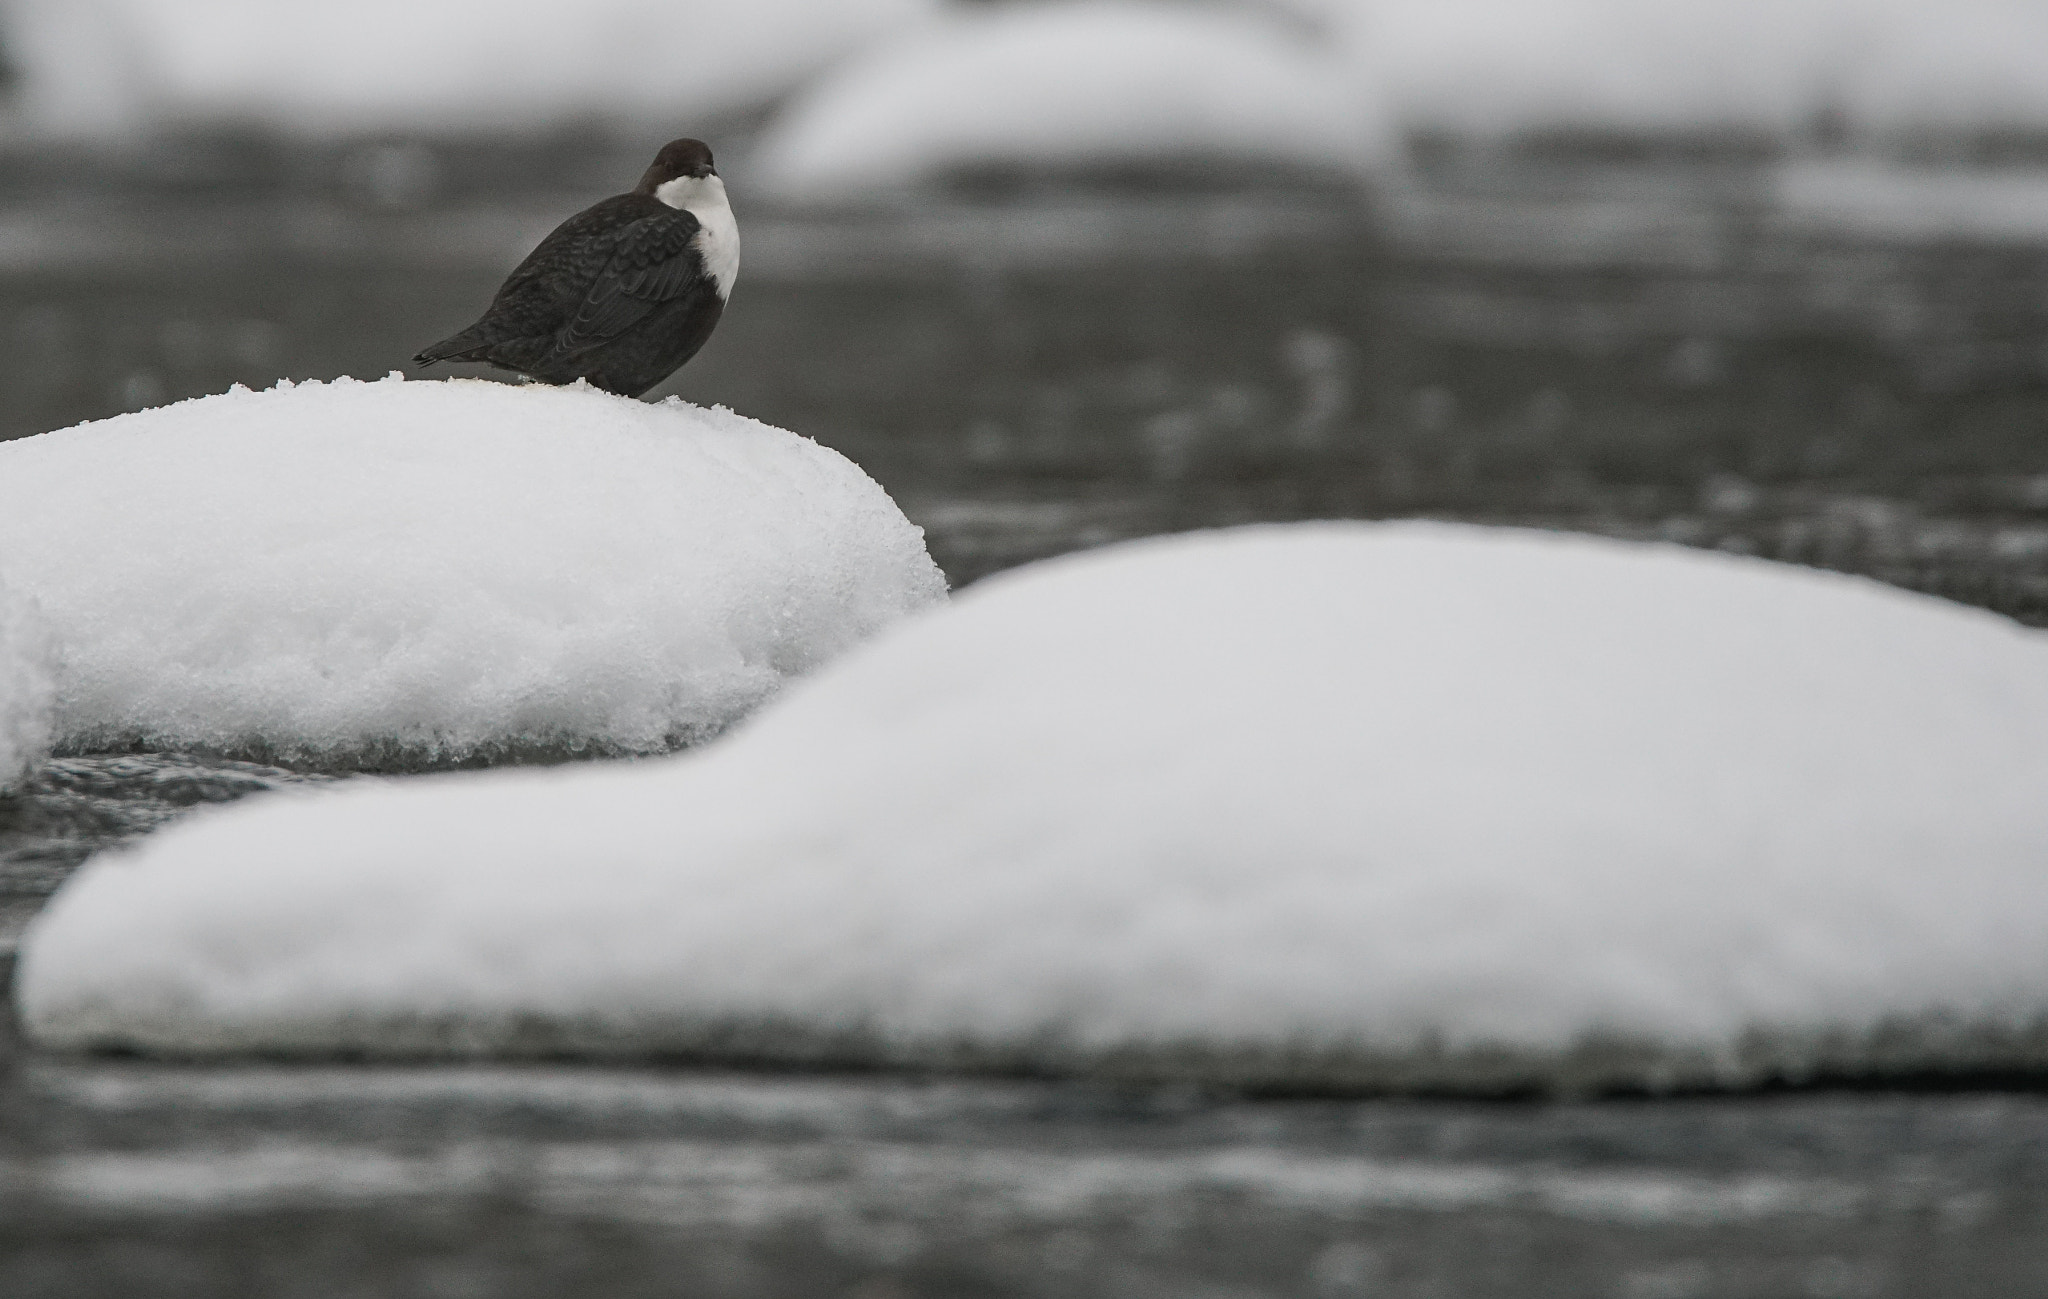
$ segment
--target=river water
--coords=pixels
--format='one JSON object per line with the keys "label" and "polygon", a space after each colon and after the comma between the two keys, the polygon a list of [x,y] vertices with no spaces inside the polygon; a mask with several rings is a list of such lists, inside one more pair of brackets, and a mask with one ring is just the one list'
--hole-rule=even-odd
{"label": "river water", "polygon": [[[1929,186],[1883,173],[1834,188],[1769,167],[1444,169],[1366,209],[1344,193],[1017,193],[839,216],[742,210],[747,267],[717,338],[669,389],[809,434],[853,457],[897,496],[956,585],[1030,559],[1154,532],[1259,520],[1427,515],[1655,537],[1852,571],[2048,623],[2048,245],[2028,227],[1952,230],[1888,203]],[[186,1066],[42,1058],[8,1038],[0,1052],[0,1294],[1414,1295],[1871,1296],[2048,1294],[2048,1114],[2035,1079],[1918,1080],[1938,1090],[1536,1104],[1374,1099],[1283,1101],[1023,1080],[757,1076],[577,1067]],[[238,383],[384,373],[475,314],[520,251],[589,195],[525,191],[395,210],[307,194],[164,196],[140,206],[21,202],[0,215],[0,436],[20,436]],[[80,860],[198,806],[334,774],[299,773],[190,754],[65,754],[0,806],[0,949]]]}

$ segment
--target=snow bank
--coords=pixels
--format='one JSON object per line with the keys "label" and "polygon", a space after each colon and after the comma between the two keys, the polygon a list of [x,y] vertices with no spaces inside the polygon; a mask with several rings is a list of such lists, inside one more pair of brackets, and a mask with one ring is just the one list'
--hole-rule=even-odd
{"label": "snow bank", "polygon": [[1740,1081],[1773,1071],[2047,1063],[2048,638],[1991,616],[1849,578],[1664,547],[1445,526],[1357,524],[1254,529],[1130,544],[997,577],[837,662],[710,748],[659,763],[447,776],[247,804],[179,825],[75,875],[29,933],[17,988],[30,1032],[53,1046],[401,1052],[583,1050],[1101,1070],[1318,1085],[1497,1086]]}
{"label": "snow bank", "polygon": [[964,11],[851,61],[803,94],[772,126],[755,159],[757,182],[768,191],[811,198],[908,186],[963,167],[1063,169],[1154,163],[1252,163],[1351,173],[1385,162],[1393,148],[1389,123],[1329,52],[1290,30],[1251,14],[1157,3],[1089,2]]}
{"label": "snow bank", "polygon": [[47,751],[50,738],[50,716],[54,690],[47,630],[31,603],[0,583],[0,791],[7,788]]}
{"label": "snow bank", "polygon": [[95,133],[165,118],[244,118],[324,132],[396,128],[505,131],[584,115],[675,118],[762,106],[838,55],[879,34],[934,12],[937,0],[591,0],[565,5],[556,0],[359,0],[343,6],[314,0],[19,0],[7,10],[7,52],[23,70],[25,109],[47,131]]}
{"label": "snow bank", "polygon": [[718,730],[797,675],[944,592],[918,533],[878,486],[833,450],[725,411],[635,402],[586,389],[518,388],[478,381],[404,382],[392,379],[234,391],[0,445],[0,578],[38,599],[61,652],[58,743],[74,751],[140,745],[337,763],[443,761],[476,754],[655,751]]}

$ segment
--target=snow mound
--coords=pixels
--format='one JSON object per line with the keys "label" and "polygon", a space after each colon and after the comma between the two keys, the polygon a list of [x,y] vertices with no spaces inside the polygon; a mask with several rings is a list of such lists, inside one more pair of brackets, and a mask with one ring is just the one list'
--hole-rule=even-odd
{"label": "snow mound", "polygon": [[47,630],[31,603],[0,583],[0,790],[4,790],[48,751],[54,687]]}
{"label": "snow mound", "polygon": [[907,187],[966,168],[1065,170],[1159,163],[1260,164],[1352,174],[1384,162],[1393,151],[1391,128],[1338,60],[1297,34],[1255,15],[1161,4],[1087,2],[961,12],[853,59],[807,91],[773,123],[755,158],[757,184],[770,192],[809,199]]}
{"label": "snow mound", "polygon": [[997,577],[838,661],[706,750],[632,767],[462,774],[259,802],[195,818],[77,873],[28,933],[17,989],[25,1024],[44,1044],[176,1051],[611,1052],[1074,1070],[1299,1086],[1500,1088],[1744,1083],[1772,1075],[2048,1065],[2048,799],[2048,637],[1988,615],[1850,578],[1653,545],[1436,524],[1264,527],[1130,544]]}
{"label": "snow mound", "polygon": [[0,578],[38,600],[61,653],[57,741],[70,752],[141,746],[337,764],[443,762],[477,756],[659,751],[722,729],[781,685],[908,612],[942,599],[944,585],[916,530],[875,483],[833,450],[723,410],[631,401],[586,389],[520,388],[478,381],[406,382],[390,380],[241,389],[0,445]]}
{"label": "snow mound", "polygon": [[703,114],[757,108],[791,89],[823,64],[883,32],[934,13],[936,0],[586,0],[567,7],[549,0],[358,0],[345,6],[310,0],[17,0],[6,12],[7,53],[21,66],[24,108],[44,130],[88,135],[183,118],[262,121],[311,131],[514,129],[589,116],[668,120]]}

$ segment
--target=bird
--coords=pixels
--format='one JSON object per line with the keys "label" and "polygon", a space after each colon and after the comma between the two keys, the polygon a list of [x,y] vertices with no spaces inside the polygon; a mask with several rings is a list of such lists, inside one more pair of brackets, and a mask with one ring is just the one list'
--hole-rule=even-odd
{"label": "bird", "polygon": [[476,324],[419,352],[413,359],[422,368],[441,361],[479,361],[544,384],[565,385],[579,381],[627,397],[638,397],[689,361],[707,341],[721,316],[739,270],[739,235],[711,150],[700,140],[683,137],[663,146],[632,192],[607,198],[561,223],[517,266]]}

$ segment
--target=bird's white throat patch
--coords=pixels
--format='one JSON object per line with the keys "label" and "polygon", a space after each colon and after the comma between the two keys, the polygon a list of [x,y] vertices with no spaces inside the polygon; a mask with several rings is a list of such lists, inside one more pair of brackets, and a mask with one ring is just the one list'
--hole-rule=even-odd
{"label": "bird's white throat patch", "polygon": [[695,241],[695,247],[722,300],[728,299],[738,272],[740,252],[739,236],[721,177],[713,175],[704,177],[680,177],[666,182],[655,188],[655,198],[672,207],[691,212],[703,227]]}

